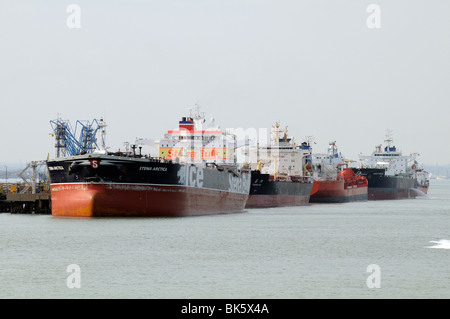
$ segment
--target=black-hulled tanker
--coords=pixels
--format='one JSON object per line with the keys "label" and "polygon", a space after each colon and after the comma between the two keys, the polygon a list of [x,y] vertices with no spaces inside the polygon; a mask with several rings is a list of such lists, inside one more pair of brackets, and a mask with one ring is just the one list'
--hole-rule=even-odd
{"label": "black-hulled tanker", "polygon": [[235,136],[223,133],[218,127],[203,129],[204,118],[197,113],[192,116],[182,118],[178,129],[169,131],[159,143],[159,157],[154,158],[140,155],[136,155],[136,151],[123,153],[95,153],[62,157],[48,162],[51,183],[52,215],[59,216],[92,217],[97,216],[182,216],[228,213],[243,211],[248,197],[250,185],[250,171],[237,167],[234,155],[236,144]]}
{"label": "black-hulled tanker", "polygon": [[374,151],[371,156],[360,156],[361,164],[360,168],[353,168],[355,173],[366,177],[368,182],[368,200],[392,199],[413,198],[426,194],[428,190],[429,184],[426,171],[420,167],[416,159],[417,154],[412,154],[409,156],[404,156],[395,146],[391,146],[392,140],[391,136],[388,134],[385,140],[387,144],[383,149],[381,144],[376,146]]}
{"label": "black-hulled tanker", "polygon": [[270,144],[263,146],[257,145],[249,149],[250,166],[252,170],[250,192],[246,207],[250,208],[267,207],[294,206],[308,205],[313,184],[311,178],[308,174],[308,166],[310,169],[311,150],[310,146],[305,142],[300,145],[296,145],[293,138],[287,136],[287,128],[283,131],[279,129],[279,123],[277,123],[271,130],[271,137]]}

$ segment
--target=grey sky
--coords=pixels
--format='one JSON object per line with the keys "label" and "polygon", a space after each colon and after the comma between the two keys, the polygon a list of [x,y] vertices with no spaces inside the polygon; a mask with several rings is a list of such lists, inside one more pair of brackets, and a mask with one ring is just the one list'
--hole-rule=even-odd
{"label": "grey sky", "polygon": [[[176,128],[178,119],[198,102],[208,118],[213,116],[222,128],[269,127],[279,120],[300,143],[308,135],[315,136],[314,152],[325,152],[329,141],[336,140],[340,150],[346,157],[356,159],[359,152],[370,154],[376,145],[383,142],[386,129],[393,129],[395,143],[404,153],[419,152],[421,162],[432,164],[450,164],[450,133],[450,1],[338,1],[232,0],[74,1],[4,1],[0,3],[0,164],[44,159],[54,153],[50,122],[58,114],[72,122],[104,117],[108,125],[107,143],[114,150],[122,147],[125,141],[133,142],[136,137],[159,139],[167,129]],[[67,5],[77,3],[81,9],[81,29],[69,29],[66,24]],[[381,7],[381,29],[368,29],[366,8],[373,2]]]}

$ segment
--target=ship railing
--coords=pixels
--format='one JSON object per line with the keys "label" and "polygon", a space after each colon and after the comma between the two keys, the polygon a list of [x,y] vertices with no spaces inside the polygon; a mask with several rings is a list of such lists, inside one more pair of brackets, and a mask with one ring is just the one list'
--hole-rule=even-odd
{"label": "ship railing", "polygon": [[146,154],[147,155],[141,154],[137,154],[133,152],[123,152],[119,151],[117,152],[108,152],[107,155],[114,156],[132,158],[143,158],[149,160],[150,162],[165,163],[172,163],[173,161],[172,159],[168,159],[161,157],[153,156]]}

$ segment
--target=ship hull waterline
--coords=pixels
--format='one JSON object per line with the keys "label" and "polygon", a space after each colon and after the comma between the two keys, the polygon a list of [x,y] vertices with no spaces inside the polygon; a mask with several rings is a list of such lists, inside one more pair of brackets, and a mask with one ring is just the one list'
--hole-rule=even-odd
{"label": "ship hull waterline", "polygon": [[346,186],[344,180],[324,181],[319,181],[315,180],[313,186],[311,193],[310,200],[311,203],[341,203],[359,201],[368,201],[368,186],[356,186],[358,185]]}
{"label": "ship hull waterline", "polygon": [[299,206],[303,206],[308,205],[310,197],[309,195],[250,195],[247,201],[246,208],[263,208],[278,207]]}
{"label": "ship hull waterline", "polygon": [[271,175],[261,173],[258,171],[251,171],[251,182],[249,195],[245,208],[264,208],[277,207],[300,206],[308,205],[313,184],[312,182],[304,181],[293,181],[271,180]]}
{"label": "ship hull waterline", "polygon": [[382,200],[405,199],[409,199],[427,195],[428,187],[418,184],[417,179],[399,176],[389,176],[385,175],[385,171],[382,169],[354,169],[355,172],[366,177],[368,181],[368,200]]}
{"label": "ship hull waterline", "polygon": [[177,185],[125,184],[109,183],[74,183],[62,184],[51,184],[52,202],[52,216],[63,217],[177,217],[235,213],[243,211],[248,195],[246,194]]}
{"label": "ship hull waterline", "polygon": [[375,188],[369,188],[368,199],[373,200],[378,200],[401,199],[407,199],[416,198],[422,196],[426,196],[427,192],[427,188],[405,188],[401,189],[395,188],[388,188],[379,187]]}

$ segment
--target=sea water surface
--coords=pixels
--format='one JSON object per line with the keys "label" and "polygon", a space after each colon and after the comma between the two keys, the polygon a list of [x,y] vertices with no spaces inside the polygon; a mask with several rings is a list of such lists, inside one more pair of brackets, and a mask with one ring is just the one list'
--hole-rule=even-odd
{"label": "sea water surface", "polygon": [[[84,219],[58,218],[47,215],[22,215],[0,214],[0,298],[210,298],[400,298],[450,298],[450,180],[432,180],[429,194],[415,199],[361,202],[338,204],[316,204],[304,207],[253,209],[238,214],[176,218],[96,218]],[[77,265],[79,270],[75,281],[69,265]],[[74,288],[69,288],[71,282],[80,284]]]}

